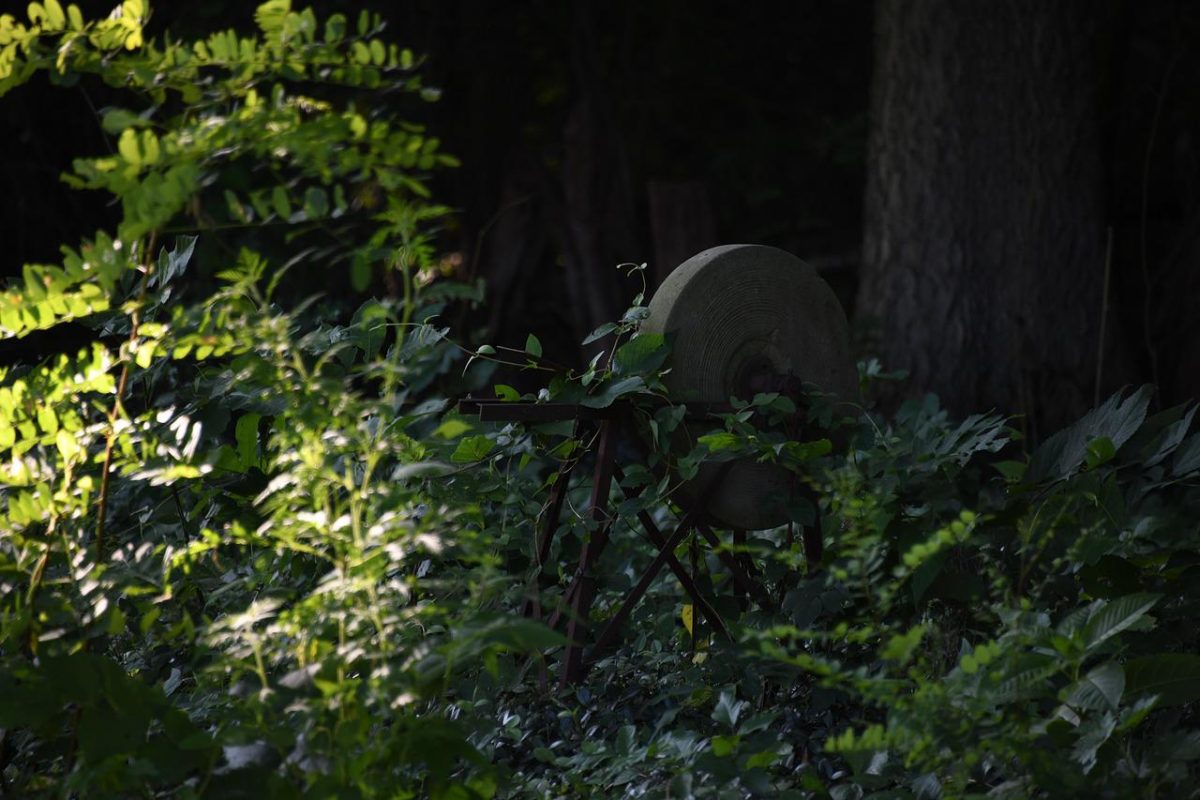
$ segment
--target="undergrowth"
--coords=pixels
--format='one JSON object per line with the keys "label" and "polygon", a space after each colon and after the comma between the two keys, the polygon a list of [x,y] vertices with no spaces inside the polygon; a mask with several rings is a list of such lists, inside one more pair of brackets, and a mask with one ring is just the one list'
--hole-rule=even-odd
{"label": "undergrowth", "polygon": [[[1149,388],[1123,392],[1029,452],[1002,415],[951,420],[932,397],[909,403],[890,419],[864,408],[851,415],[819,394],[744,397],[702,429],[681,436],[685,410],[664,396],[667,343],[638,331],[642,302],[590,338],[605,350],[583,371],[552,370],[533,336],[522,351],[455,344],[439,321],[448,304],[479,302],[479,289],[446,279],[435,242],[449,211],[428,198],[427,175],[457,163],[400,111],[437,95],[419,80],[420,57],[386,40],[376,16],[318,18],[278,0],[257,7],[255,34],[220,32],[195,42],[145,40],[143,0],[128,0],[101,21],[49,0],[0,19],[0,95],[41,72],[63,86],[86,85],[112,99],[98,114],[113,151],[79,158],[66,181],[110,194],[122,209],[118,227],[64,247],[61,264],[29,266],[0,298],[0,330],[9,338],[84,326],[95,339],[86,349],[0,369],[0,792],[11,797],[950,797],[1186,797],[1198,792],[1200,666],[1195,625],[1200,557],[1200,436],[1192,431],[1194,404],[1148,416]],[[598,655],[583,683],[558,688],[562,635],[518,612],[532,598],[547,611],[561,605],[582,546],[597,530],[586,509],[594,430],[569,423],[489,425],[458,414],[449,399],[471,391],[523,399],[488,377],[498,361],[546,375],[546,389],[525,401],[630,406],[638,424],[611,507],[613,539],[601,558],[593,627],[611,616],[655,555],[639,534],[639,512],[670,531],[682,483],[708,462],[750,457],[782,464],[806,487],[789,526],[718,545],[690,536],[675,551],[731,634],[714,632],[669,572],[653,582],[615,647]],[[563,462],[577,466],[544,575],[534,544],[550,485]],[[742,597],[718,553],[725,548],[755,567],[767,599]],[[779,430],[800,401],[809,422],[797,438]],[[801,531],[820,530],[825,555],[808,561]],[[864,389],[885,376],[872,361],[861,367]]]}

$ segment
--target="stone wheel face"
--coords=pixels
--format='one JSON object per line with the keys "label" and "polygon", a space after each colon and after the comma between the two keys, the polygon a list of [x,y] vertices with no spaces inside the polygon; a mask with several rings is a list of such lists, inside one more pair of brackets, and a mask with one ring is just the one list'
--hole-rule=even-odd
{"label": "stone wheel face", "polygon": [[[670,274],[651,299],[643,330],[665,334],[673,344],[666,384],[675,402],[726,402],[732,395],[749,400],[754,394],[755,381],[769,374],[810,383],[847,401],[857,400],[857,370],[851,354],[847,321],[835,294],[810,265],[779,249],[756,245],[726,245],[705,250],[684,262]],[[774,527],[787,523],[787,506],[796,493],[790,474],[781,467],[740,460],[718,475],[724,465],[707,463],[683,491],[694,500],[702,500],[709,515],[724,527],[752,530]],[[689,438],[704,431],[690,430],[684,435]]]}

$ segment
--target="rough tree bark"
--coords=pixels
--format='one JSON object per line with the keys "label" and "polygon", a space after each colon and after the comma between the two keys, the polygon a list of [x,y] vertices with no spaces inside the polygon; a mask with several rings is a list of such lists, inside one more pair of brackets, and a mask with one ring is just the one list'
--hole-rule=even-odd
{"label": "rough tree bark", "polygon": [[876,59],[867,168],[863,272],[858,304],[859,318],[877,322],[878,347],[887,367],[909,369],[911,393],[936,392],[951,410],[960,414],[990,409],[1024,413],[1035,436],[1048,433],[1091,405],[1095,385],[1105,264],[1105,225],[1099,108],[1109,3],[1089,0],[878,0],[876,8]]}

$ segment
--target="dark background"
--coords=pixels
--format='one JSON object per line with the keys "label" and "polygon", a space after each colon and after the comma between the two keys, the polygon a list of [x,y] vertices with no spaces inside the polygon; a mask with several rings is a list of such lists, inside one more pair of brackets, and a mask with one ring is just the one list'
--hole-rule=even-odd
{"label": "dark background", "polygon": [[[464,165],[435,179],[435,198],[459,210],[443,244],[461,278],[486,280],[489,301],[483,311],[460,318],[458,335],[518,346],[533,331],[555,361],[578,362],[578,341],[595,326],[618,315],[639,287],[614,268],[620,262],[647,262],[655,280],[693,252],[717,243],[756,242],[782,247],[813,263],[836,289],[853,321],[860,352],[912,373],[904,393],[937,392],[957,414],[993,409],[1022,414],[1035,437],[1083,411],[1100,395],[1128,383],[1155,382],[1161,406],[1200,396],[1200,114],[1200,3],[1176,1],[799,0],[787,3],[615,2],[611,3],[420,1],[374,5],[389,22],[388,37],[427,54],[426,81],[444,90],[440,102],[401,109],[427,123]],[[59,245],[115,223],[105,198],[67,190],[57,179],[76,155],[109,148],[93,111],[108,101],[103,90],[61,89],[39,79],[2,99],[0,176],[1,270],[11,276],[26,262],[54,262]],[[159,3],[151,29],[185,37],[251,21],[248,3]],[[6,358],[38,356],[57,347],[44,339],[7,348]],[[324,2],[318,10],[357,10],[358,4]],[[95,15],[109,3],[83,3]]]}

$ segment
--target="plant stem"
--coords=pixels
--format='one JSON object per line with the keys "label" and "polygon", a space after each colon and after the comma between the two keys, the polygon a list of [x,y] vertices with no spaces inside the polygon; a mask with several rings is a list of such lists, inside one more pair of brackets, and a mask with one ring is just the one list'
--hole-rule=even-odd
{"label": "plant stem", "polygon": [[[123,358],[112,409],[109,415],[109,423],[101,474],[100,489],[97,504],[96,551],[96,561],[103,561],[105,557],[105,526],[112,459],[116,436],[116,421],[124,414],[123,399],[129,376],[130,353],[126,352]],[[130,316],[131,324],[128,347],[132,348],[137,339],[139,331],[141,310],[147,296],[149,279],[153,272],[154,265],[152,255],[156,246],[157,230],[150,234],[146,249],[140,255],[144,263],[138,298]]]}

